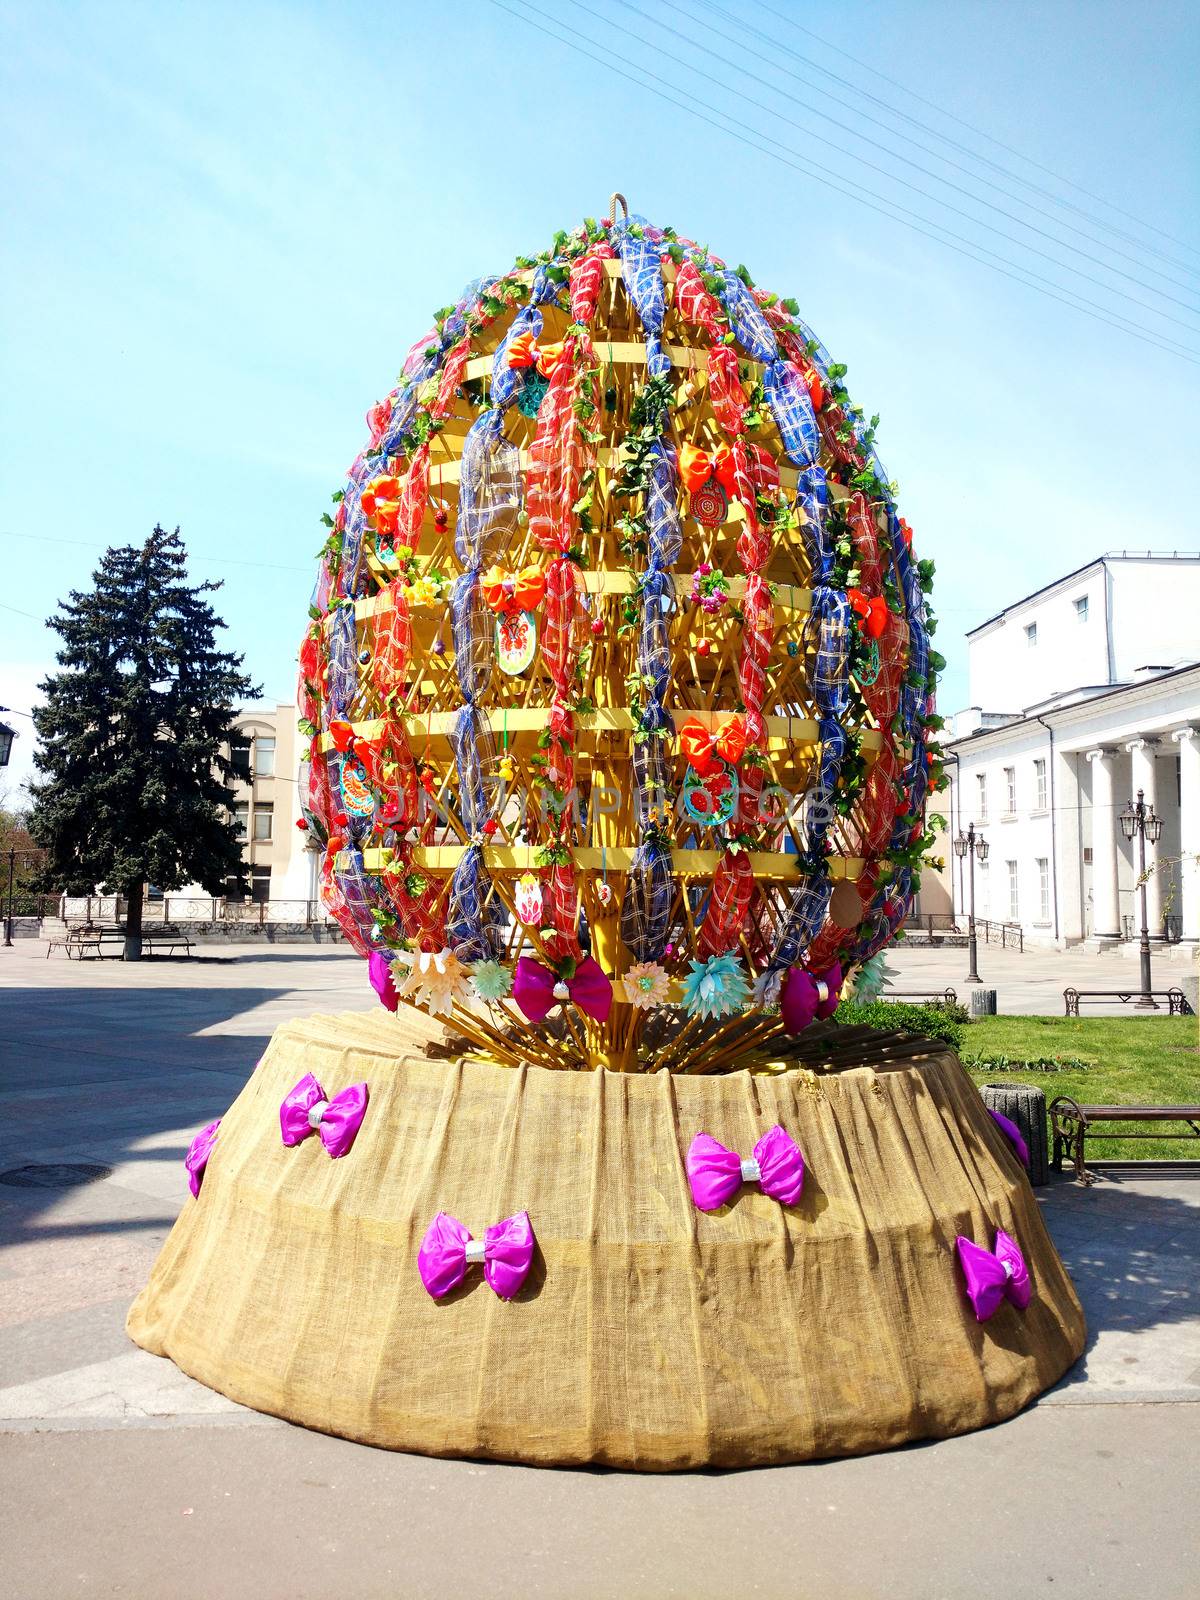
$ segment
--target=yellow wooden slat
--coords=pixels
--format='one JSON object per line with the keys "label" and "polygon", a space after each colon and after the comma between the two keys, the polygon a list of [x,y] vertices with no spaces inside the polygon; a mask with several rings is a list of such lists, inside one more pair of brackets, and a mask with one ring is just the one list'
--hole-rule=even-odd
{"label": "yellow wooden slat", "polygon": [[[770,716],[766,720],[769,749],[775,751],[819,743],[819,724],[811,718]],[[547,711],[544,707],[493,708],[484,714],[493,733],[541,732],[546,725]],[[595,712],[576,714],[578,730],[595,733],[631,733],[634,726],[633,714],[626,708],[599,708]],[[454,710],[419,714],[407,714],[404,719],[410,737],[448,739],[453,731],[459,712]],[[677,721],[693,719],[710,728],[728,713],[672,708]],[[371,742],[384,734],[385,724],[381,719],[351,723],[355,737]],[[865,756],[880,749],[881,735],[878,729],[862,729],[860,743]],[[336,748],[332,735],[324,732],[317,741],[319,750],[326,752]]]}
{"label": "yellow wooden slat", "polygon": [[[583,589],[589,594],[608,595],[624,595],[636,592],[639,574],[627,570],[614,569],[598,571],[582,571],[579,575]],[[776,606],[799,614],[811,612],[812,590],[801,586],[778,584],[775,599]],[[354,602],[355,618],[359,621],[390,612],[392,605],[391,593],[382,591],[377,594]],[[447,597],[441,600],[415,603],[409,602],[412,613],[440,613],[448,603]],[[729,576],[727,580],[727,592],[733,600],[740,600],[745,594],[747,579],[741,576]],[[689,594],[693,575],[688,572],[676,572],[675,576],[677,593],[683,595]]]}
{"label": "yellow wooden slat", "polygon": [[[540,846],[494,846],[482,846],[485,865],[494,876],[537,870]],[[628,872],[636,853],[633,847],[614,846],[605,850],[589,847],[573,849],[571,859],[577,870]],[[801,877],[801,859],[785,852],[749,852],[748,857],[756,879],[785,882]],[[682,850],[672,851],[672,870],[675,876],[711,878],[723,854],[718,850]],[[469,847],[461,844],[413,847],[412,866],[433,871],[453,871]],[[827,859],[831,879],[855,881],[864,872],[864,858],[833,856]],[[381,872],[392,860],[392,851],[374,847],[363,852],[364,867],[369,872]]]}
{"label": "yellow wooden slat", "polygon": [[[646,345],[640,341],[613,341],[600,339],[595,341],[595,352],[598,360],[613,366],[646,366]],[[708,351],[704,348],[665,344],[663,349],[674,368],[685,372],[708,367]],[[491,376],[495,356],[490,354],[475,357],[468,361],[465,368],[465,378],[469,380]],[[738,362],[756,377],[761,376],[765,365],[737,351]]]}

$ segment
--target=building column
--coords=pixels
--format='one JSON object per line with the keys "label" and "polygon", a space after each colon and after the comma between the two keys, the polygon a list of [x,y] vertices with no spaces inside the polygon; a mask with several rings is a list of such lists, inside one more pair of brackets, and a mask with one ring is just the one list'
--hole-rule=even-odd
{"label": "building column", "polygon": [[1180,763],[1180,847],[1182,859],[1180,869],[1182,936],[1184,940],[1200,943],[1200,730],[1188,726],[1173,733],[1171,738],[1179,745]]}
{"label": "building column", "polygon": [[1118,861],[1116,831],[1118,826],[1114,787],[1114,750],[1099,748],[1087,752],[1087,758],[1092,765],[1092,850],[1093,938],[1109,941],[1119,940],[1121,936],[1118,889]]}
{"label": "building column", "polygon": [[[1142,737],[1129,742],[1126,746],[1131,755],[1131,800],[1135,800],[1138,791],[1142,790],[1145,806],[1158,812],[1157,787],[1156,781],[1158,744],[1154,739]],[[1147,924],[1151,940],[1161,940],[1163,933],[1163,906],[1162,879],[1157,870],[1159,848],[1147,838],[1145,847]],[[1139,860],[1139,842],[1135,839],[1133,843],[1133,860],[1136,882]],[[1135,895],[1135,920],[1140,917],[1140,898]]]}

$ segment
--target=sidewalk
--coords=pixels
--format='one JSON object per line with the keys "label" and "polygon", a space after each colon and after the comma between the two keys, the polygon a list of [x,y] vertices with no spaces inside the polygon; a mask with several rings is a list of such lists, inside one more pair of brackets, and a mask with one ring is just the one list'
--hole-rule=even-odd
{"label": "sidewalk", "polygon": [[[278,1022],[316,1010],[370,1009],[362,962],[339,949],[224,951],[222,961],[69,964],[21,947],[0,951],[0,1176],[32,1163],[96,1163],[112,1171],[84,1187],[27,1189],[0,1182],[0,1521],[7,1591],[28,1600],[94,1592],[152,1600],[219,1595],[222,1600],[445,1596],[716,1597],[760,1595],[769,1600],[950,1600],[1002,1586],[1014,1600],[1151,1592],[1160,1600],[1193,1596],[1200,1532],[1194,1488],[1200,1424],[1200,1177],[1110,1177],[1088,1192],[1062,1180],[1040,1192],[1048,1223],[1085,1302],[1091,1335],[1086,1356],[1055,1390],[1020,1418],[983,1433],[856,1460],[740,1473],[643,1477],[606,1472],[540,1470],[392,1455],[324,1437],[237,1407],[127,1342],[122,1320],[186,1194],[182,1155],[193,1132],[228,1106]],[[913,988],[934,983],[907,970],[911,960],[963,962],[964,952],[908,951],[897,960]]]}

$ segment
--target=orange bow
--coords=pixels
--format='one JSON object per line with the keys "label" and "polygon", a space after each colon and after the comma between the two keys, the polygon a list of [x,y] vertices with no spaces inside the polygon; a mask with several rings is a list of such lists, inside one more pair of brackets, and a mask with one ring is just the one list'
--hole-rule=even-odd
{"label": "orange bow", "polygon": [[680,448],[678,458],[679,474],[688,491],[694,494],[713,474],[728,494],[734,494],[735,468],[732,453],[727,445],[721,445],[711,454],[686,442]]}
{"label": "orange bow", "polygon": [[551,377],[563,352],[563,341],[545,345],[537,345],[532,332],[527,331],[513,339],[508,346],[507,363],[510,369],[527,368],[536,365],[538,371],[546,378]]}
{"label": "orange bow", "polygon": [[506,614],[534,610],[543,600],[545,589],[545,577],[541,568],[530,565],[513,574],[502,566],[495,564],[482,576],[481,585],[485,603],[493,612]]}
{"label": "orange bow", "polygon": [[711,729],[695,718],[689,719],[679,731],[680,748],[694,770],[703,778],[719,770],[721,761],[737,768],[745,753],[748,741],[748,732],[744,717],[738,714],[728,714],[716,727]]}
{"label": "orange bow", "polygon": [[847,598],[852,610],[858,619],[861,630],[864,636],[871,639],[879,639],[886,628],[889,614],[886,601],[879,596],[868,598],[859,588],[849,588],[847,592]]}

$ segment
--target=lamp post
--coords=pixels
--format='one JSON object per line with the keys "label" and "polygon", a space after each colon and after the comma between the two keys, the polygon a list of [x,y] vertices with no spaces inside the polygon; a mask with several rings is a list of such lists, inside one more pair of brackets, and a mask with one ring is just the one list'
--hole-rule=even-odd
{"label": "lamp post", "polygon": [[1139,856],[1139,884],[1141,921],[1140,960],[1141,992],[1134,1006],[1140,1009],[1160,1009],[1152,996],[1151,955],[1148,924],[1146,883],[1147,879],[1145,849],[1147,837],[1153,845],[1157,843],[1161,835],[1162,825],[1153,808],[1145,806],[1143,790],[1138,789],[1136,803],[1128,802],[1120,814],[1120,826],[1125,839],[1131,842],[1137,837]]}
{"label": "lamp post", "polygon": [[975,832],[975,824],[971,822],[965,834],[960,830],[954,841],[954,851],[960,859],[968,857],[970,894],[969,917],[969,971],[967,977],[968,982],[981,983],[978,967],[975,910],[974,866],[976,856],[981,863],[986,861],[989,848],[987,841]]}
{"label": "lamp post", "polygon": [[12,934],[14,885],[14,871],[17,852],[15,848],[10,848],[8,852],[7,901],[7,913],[5,921],[5,932],[4,943],[5,947],[11,947],[13,943]]}

